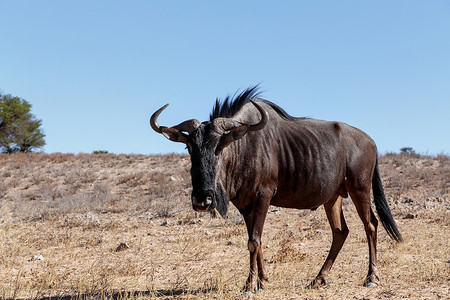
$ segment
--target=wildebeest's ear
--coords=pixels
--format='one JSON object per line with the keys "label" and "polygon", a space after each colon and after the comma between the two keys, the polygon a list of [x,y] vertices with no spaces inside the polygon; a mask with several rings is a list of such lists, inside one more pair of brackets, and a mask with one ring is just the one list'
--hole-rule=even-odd
{"label": "wildebeest's ear", "polygon": [[244,124],[235,120],[228,118],[217,118],[212,121],[212,129],[216,132],[220,134],[223,134],[237,127],[238,127],[246,124]]}
{"label": "wildebeest's ear", "polygon": [[171,127],[167,127],[161,126],[160,129],[162,134],[168,139],[175,142],[180,142],[186,144],[188,143],[187,135],[183,133],[177,129]]}
{"label": "wildebeest's ear", "polygon": [[234,128],[228,133],[222,135],[218,144],[215,151],[215,155],[219,155],[222,150],[233,142],[243,137],[247,133],[249,129],[249,125],[244,125]]}

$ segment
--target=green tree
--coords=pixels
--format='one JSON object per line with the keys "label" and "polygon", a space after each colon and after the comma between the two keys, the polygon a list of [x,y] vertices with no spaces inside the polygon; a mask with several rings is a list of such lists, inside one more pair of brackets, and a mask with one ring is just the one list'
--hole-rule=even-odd
{"label": "green tree", "polygon": [[0,95],[0,146],[1,152],[9,154],[19,152],[31,152],[45,145],[45,135],[41,129],[42,121],[37,119],[31,112],[31,104],[26,100],[6,94],[8,95]]}
{"label": "green tree", "polygon": [[416,154],[413,148],[411,147],[404,147],[400,149],[400,153],[403,154],[408,154],[413,155],[411,154]]}

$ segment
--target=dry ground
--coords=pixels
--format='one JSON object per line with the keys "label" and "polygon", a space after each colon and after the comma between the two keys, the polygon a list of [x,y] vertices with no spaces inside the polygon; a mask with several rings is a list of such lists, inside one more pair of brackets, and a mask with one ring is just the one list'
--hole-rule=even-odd
{"label": "dry ground", "polygon": [[[242,299],[241,291],[248,272],[248,256],[245,225],[236,210],[232,208],[227,219],[211,219],[208,214],[196,214],[190,207],[189,157],[177,155],[154,156],[126,155],[17,154],[0,156],[0,298],[25,299],[80,299],[101,298],[132,299]],[[392,241],[381,227],[378,234],[379,268],[382,277],[380,287],[368,289],[361,286],[367,271],[368,249],[362,225],[351,201],[345,200],[344,210],[350,234],[331,272],[329,286],[316,290],[303,289],[316,275],[326,256],[331,242],[331,235],[323,208],[313,211],[271,208],[264,231],[263,244],[270,282],[266,291],[253,298],[263,299],[448,299],[450,271],[450,158],[444,154],[436,157],[388,154],[380,157],[380,169],[392,212],[404,237],[404,243],[398,244]]]}

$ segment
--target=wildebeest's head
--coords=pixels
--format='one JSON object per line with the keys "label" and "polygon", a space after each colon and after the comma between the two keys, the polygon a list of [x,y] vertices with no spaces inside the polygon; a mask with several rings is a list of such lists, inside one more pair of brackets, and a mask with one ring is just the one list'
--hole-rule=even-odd
{"label": "wildebeest's head", "polygon": [[216,116],[209,121],[201,123],[195,119],[188,120],[172,127],[167,127],[158,125],[157,118],[168,105],[167,104],[155,112],[150,119],[150,125],[157,132],[162,134],[171,141],[180,142],[186,144],[191,158],[191,174],[193,190],[191,197],[193,208],[197,211],[214,211],[215,208],[222,216],[226,215],[228,203],[224,189],[217,177],[219,165],[223,150],[229,145],[243,137],[249,132],[259,130],[265,127],[268,121],[268,113],[256,102],[249,100],[257,109],[262,117],[257,124],[249,124],[236,120],[231,117],[226,117]]}

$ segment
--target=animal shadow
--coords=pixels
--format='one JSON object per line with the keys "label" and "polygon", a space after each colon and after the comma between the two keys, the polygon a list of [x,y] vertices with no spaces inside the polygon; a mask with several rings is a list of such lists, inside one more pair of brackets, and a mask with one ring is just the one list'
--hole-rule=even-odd
{"label": "animal shadow", "polygon": [[39,297],[33,299],[40,300],[62,300],[85,299],[113,299],[115,300],[132,298],[137,297],[151,297],[159,299],[171,299],[171,297],[192,295],[193,296],[198,295],[205,294],[216,291],[216,288],[200,289],[194,290],[190,290],[179,288],[173,289],[161,289],[157,290],[137,291],[127,292],[129,291],[122,291],[111,293],[107,292],[103,293],[94,293],[66,295],[55,296]]}

